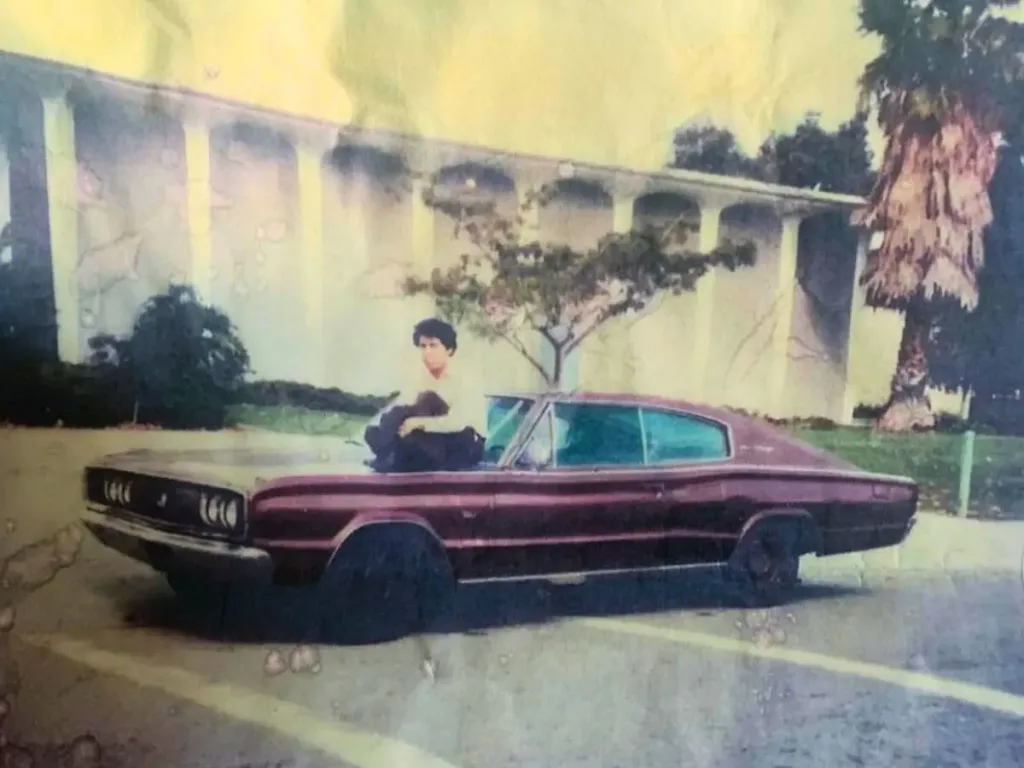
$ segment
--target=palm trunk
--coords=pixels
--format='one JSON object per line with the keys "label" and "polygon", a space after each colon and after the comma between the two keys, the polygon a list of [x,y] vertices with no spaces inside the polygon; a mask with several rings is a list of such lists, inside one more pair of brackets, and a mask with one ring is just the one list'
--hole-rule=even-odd
{"label": "palm trunk", "polygon": [[914,298],[909,304],[906,310],[897,363],[891,386],[890,399],[877,423],[877,428],[892,431],[908,431],[916,429],[930,429],[934,427],[935,420],[927,394],[928,372],[927,352],[930,333],[933,325],[933,317],[927,301],[922,298]]}

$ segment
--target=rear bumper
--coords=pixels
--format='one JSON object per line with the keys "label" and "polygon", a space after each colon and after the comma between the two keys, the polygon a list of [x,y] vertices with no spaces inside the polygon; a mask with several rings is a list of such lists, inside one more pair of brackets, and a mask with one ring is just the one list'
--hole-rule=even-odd
{"label": "rear bumper", "polygon": [[268,581],[272,578],[274,566],[271,556],[264,550],[208,539],[163,531],[140,523],[124,519],[105,512],[103,507],[91,506],[82,516],[82,523],[102,544],[160,571],[175,571],[227,580]]}
{"label": "rear bumper", "polygon": [[821,554],[826,556],[898,546],[906,540],[917,521],[917,516],[912,516],[903,524],[837,529],[824,532],[824,547]]}

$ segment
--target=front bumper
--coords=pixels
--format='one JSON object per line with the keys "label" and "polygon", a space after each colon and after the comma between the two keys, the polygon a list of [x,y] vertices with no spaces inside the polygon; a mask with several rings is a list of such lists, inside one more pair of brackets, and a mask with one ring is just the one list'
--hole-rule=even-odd
{"label": "front bumper", "polygon": [[82,517],[82,524],[103,544],[125,555],[163,572],[171,571],[212,577],[225,580],[270,581],[274,570],[272,558],[265,550],[233,544],[226,542],[168,532],[110,514],[108,508],[91,505]]}

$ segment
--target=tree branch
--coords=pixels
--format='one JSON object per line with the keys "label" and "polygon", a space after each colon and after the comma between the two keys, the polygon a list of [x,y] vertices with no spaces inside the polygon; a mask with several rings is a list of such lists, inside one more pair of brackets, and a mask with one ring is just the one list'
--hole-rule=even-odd
{"label": "tree branch", "polygon": [[543,377],[546,383],[550,383],[550,377],[540,362],[533,356],[522,342],[514,336],[499,332],[498,337],[504,340],[526,359],[529,364]]}

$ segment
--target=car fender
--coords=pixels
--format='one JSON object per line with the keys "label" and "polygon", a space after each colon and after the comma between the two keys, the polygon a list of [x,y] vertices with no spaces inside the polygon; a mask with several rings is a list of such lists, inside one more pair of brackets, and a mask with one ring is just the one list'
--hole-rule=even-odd
{"label": "car fender", "polygon": [[394,511],[359,514],[354,518],[331,540],[331,554],[326,565],[326,569],[330,569],[335,560],[339,555],[346,544],[350,543],[357,534],[381,527],[404,527],[413,526],[425,535],[427,540],[436,547],[436,553],[447,561],[447,554],[443,541],[431,525],[421,517],[411,513]]}
{"label": "car fender", "polygon": [[781,520],[790,521],[797,525],[800,532],[800,537],[797,550],[799,554],[820,554],[823,550],[824,542],[821,530],[813,516],[805,510],[800,508],[773,508],[760,511],[750,517],[743,525],[737,539],[736,552],[740,550],[744,543],[758,528],[775,523]]}

